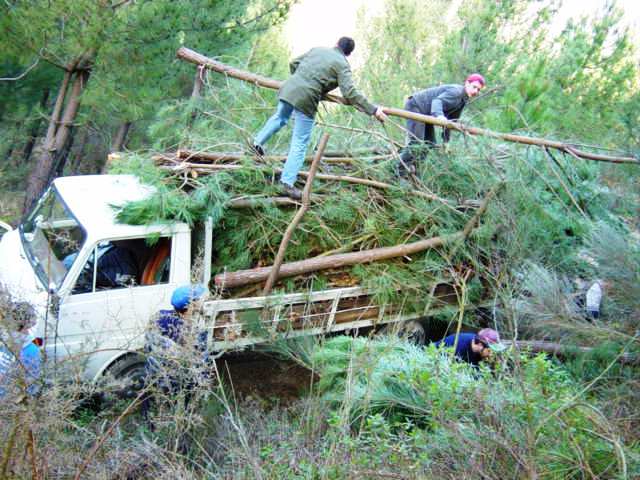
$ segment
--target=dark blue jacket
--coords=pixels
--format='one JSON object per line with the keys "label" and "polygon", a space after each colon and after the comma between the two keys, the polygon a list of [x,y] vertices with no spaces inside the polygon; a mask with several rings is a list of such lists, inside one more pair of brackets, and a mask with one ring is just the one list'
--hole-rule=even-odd
{"label": "dark blue jacket", "polygon": [[177,343],[181,341],[183,321],[182,319],[175,310],[161,310],[156,322],[159,330],[162,335]]}
{"label": "dark blue jacket", "polygon": [[[455,356],[459,359],[467,362],[473,365],[478,365],[481,360],[481,355],[472,351],[471,346],[472,342],[476,337],[476,333],[460,333],[458,336],[458,343],[455,352]],[[447,337],[440,341],[436,342],[436,346],[453,347],[455,343],[456,334]]]}

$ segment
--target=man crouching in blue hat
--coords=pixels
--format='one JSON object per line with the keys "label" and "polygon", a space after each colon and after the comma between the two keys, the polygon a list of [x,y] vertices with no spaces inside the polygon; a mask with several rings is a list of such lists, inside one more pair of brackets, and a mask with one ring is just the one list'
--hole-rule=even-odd
{"label": "man crouching in blue hat", "polygon": [[196,284],[194,285],[185,285],[177,288],[173,293],[171,299],[171,303],[175,310],[161,310],[156,323],[158,328],[163,336],[168,338],[177,343],[181,343],[184,323],[190,319],[193,309],[193,302],[202,298],[207,290],[201,285]]}
{"label": "man crouching in blue hat", "polygon": [[[198,366],[206,367],[207,356],[206,349],[206,331],[198,335],[194,341],[194,345],[189,345],[187,333],[190,329],[190,321],[197,301],[203,298],[207,291],[201,284],[179,286],[173,293],[171,297],[172,310],[161,310],[152,328],[145,334],[145,344],[147,380],[147,385],[154,385],[158,391],[168,394],[175,394],[181,391],[185,393],[185,405],[190,401],[192,388],[198,383]],[[153,400],[152,395],[148,394],[143,398],[142,405],[143,416],[147,417]],[[195,351],[188,347],[194,347],[201,362],[190,362],[190,355]]]}

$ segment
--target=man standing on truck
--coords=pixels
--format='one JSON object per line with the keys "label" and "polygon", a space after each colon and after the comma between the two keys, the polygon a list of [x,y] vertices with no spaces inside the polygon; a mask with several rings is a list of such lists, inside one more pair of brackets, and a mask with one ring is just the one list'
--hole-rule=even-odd
{"label": "man standing on truck", "polygon": [[505,349],[504,344],[500,343],[500,338],[497,331],[489,328],[485,328],[480,330],[477,334],[471,333],[464,333],[450,335],[441,340],[436,342],[436,346],[455,347],[455,357],[472,365],[478,366],[480,362],[489,358],[492,352],[499,352]]}
{"label": "man standing on truck", "polygon": [[253,151],[260,156],[264,156],[264,144],[277,132],[286,125],[290,117],[294,116],[294,124],[289,153],[280,180],[283,193],[294,199],[302,199],[301,191],[293,186],[299,171],[302,166],[313,127],[319,102],[332,90],[338,86],[346,101],[357,109],[369,115],[374,115],[381,123],[387,118],[381,107],[372,104],[354,87],[350,66],[347,59],[355,47],[355,41],[349,37],[341,37],[334,48],[316,47],[290,62],[290,71],[292,75],[280,88],[277,109],[254,138]]}
{"label": "man standing on truck", "polygon": [[[462,112],[469,99],[475,97],[485,85],[485,78],[480,73],[473,73],[466,78],[464,85],[454,84],[443,85],[426,89],[415,93],[407,99],[404,109],[416,113],[433,116],[443,121],[454,121],[460,118]],[[436,143],[434,125],[408,119],[407,124],[407,139],[406,144],[401,153],[398,168],[399,177],[416,172],[416,156],[420,158],[425,155],[416,155],[415,151],[425,147],[432,148]],[[448,142],[450,137],[450,130],[445,128],[443,132],[443,142]]]}

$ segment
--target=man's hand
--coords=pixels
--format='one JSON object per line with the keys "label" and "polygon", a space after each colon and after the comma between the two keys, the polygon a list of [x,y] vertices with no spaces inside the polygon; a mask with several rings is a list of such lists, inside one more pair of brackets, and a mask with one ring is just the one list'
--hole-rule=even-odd
{"label": "man's hand", "polygon": [[379,120],[382,124],[387,119],[387,115],[385,113],[383,109],[383,107],[379,106],[375,112],[374,115],[378,121]]}
{"label": "man's hand", "polygon": [[442,115],[438,115],[436,118],[439,120],[446,122],[448,122],[449,121],[446,116]]}

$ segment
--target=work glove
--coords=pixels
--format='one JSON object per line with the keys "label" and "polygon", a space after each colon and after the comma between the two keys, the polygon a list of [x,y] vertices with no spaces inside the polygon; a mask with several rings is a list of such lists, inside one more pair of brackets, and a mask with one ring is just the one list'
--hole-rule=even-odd
{"label": "work glove", "polygon": [[379,106],[376,110],[374,114],[374,115],[378,121],[379,120],[382,124],[387,119],[387,115],[385,113],[383,109],[383,107]]}

